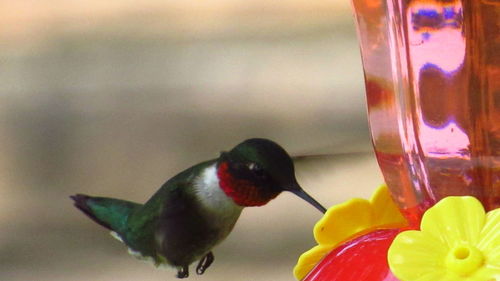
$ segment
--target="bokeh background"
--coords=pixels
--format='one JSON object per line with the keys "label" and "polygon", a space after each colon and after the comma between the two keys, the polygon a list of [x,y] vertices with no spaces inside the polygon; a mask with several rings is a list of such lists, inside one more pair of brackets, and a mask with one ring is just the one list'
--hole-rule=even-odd
{"label": "bokeh background", "polygon": [[[250,136],[271,138],[281,144],[293,155],[329,155],[302,159],[297,164],[297,176],[303,187],[327,207],[357,195],[366,198],[382,180],[371,150],[365,111],[362,70],[349,0],[284,0],[278,1],[256,0],[143,0],[74,1],[68,0],[5,0],[0,3],[0,224],[0,281],[58,280],[176,280],[174,271],[157,270],[128,256],[124,247],[74,208],[67,196],[76,193],[118,197],[143,202],[168,178],[197,162],[212,158]],[[203,277],[191,275],[194,280],[293,280],[292,269],[300,253],[314,245],[311,228],[321,215],[310,206],[289,194],[283,194],[265,207],[246,209],[229,238],[215,250],[216,261]]]}

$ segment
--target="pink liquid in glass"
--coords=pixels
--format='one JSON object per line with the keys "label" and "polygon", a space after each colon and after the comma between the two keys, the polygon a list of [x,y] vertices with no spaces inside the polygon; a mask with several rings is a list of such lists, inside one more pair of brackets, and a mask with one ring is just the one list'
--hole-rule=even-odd
{"label": "pink liquid in glass", "polygon": [[487,210],[500,208],[500,0],[352,0],[356,19],[365,75],[369,119],[372,138],[377,158],[385,179],[395,199],[409,218],[416,223],[424,210],[444,197],[452,195],[471,195],[480,199]]}

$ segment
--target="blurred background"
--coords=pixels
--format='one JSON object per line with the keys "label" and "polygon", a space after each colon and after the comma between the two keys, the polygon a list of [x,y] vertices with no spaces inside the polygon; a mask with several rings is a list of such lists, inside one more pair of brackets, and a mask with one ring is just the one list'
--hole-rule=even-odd
{"label": "blurred background", "polygon": [[[278,142],[293,155],[331,155],[300,160],[297,164],[297,176],[302,186],[327,207],[352,197],[368,197],[382,179],[372,153],[365,112],[362,69],[349,0],[310,1],[302,0],[208,0],[204,1],[152,0],[136,1],[6,0],[0,3],[0,224],[0,281],[33,280],[174,280],[175,271],[157,270],[128,256],[124,247],[104,230],[73,208],[68,196],[75,193],[118,197],[140,202],[147,200],[165,180],[195,163],[212,158],[248,137],[266,137]],[[321,213],[290,194],[283,194],[264,208],[246,208],[229,238],[215,249],[216,262],[201,278],[192,272],[190,278],[198,280],[293,280],[292,269],[299,255],[314,245],[312,230]]]}

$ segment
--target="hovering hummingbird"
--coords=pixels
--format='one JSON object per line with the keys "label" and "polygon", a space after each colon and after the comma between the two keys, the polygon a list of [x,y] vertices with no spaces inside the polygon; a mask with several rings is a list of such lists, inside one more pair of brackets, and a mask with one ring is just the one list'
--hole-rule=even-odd
{"label": "hovering hummingbird", "polygon": [[292,192],[324,213],[326,209],[302,189],[297,182],[292,160],[285,150],[276,143],[266,139],[255,138],[246,140],[227,152],[222,152],[219,158],[200,163],[185,170],[167,181],[145,204],[141,204],[113,198],[96,197],[79,194],[72,196],[75,206],[96,222],[112,231],[112,235],[128,246],[131,254],[141,259],[151,260],[156,266],[165,265],[177,267],[177,278],[189,277],[189,265],[199,260],[196,271],[201,276],[214,260],[212,248],[224,240],[232,230],[244,207],[265,205],[283,191]]}

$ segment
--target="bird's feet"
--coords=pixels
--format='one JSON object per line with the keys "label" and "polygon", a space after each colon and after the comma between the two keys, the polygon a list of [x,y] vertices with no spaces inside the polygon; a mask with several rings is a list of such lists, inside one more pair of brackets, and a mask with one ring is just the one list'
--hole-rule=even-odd
{"label": "bird's feet", "polygon": [[202,275],[208,267],[212,264],[214,260],[214,256],[212,252],[210,252],[202,258],[199,262],[196,269],[196,273],[199,275]]}
{"label": "bird's feet", "polygon": [[182,267],[178,269],[177,278],[180,278],[181,279],[189,277],[189,270],[188,266],[182,266]]}

